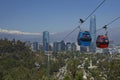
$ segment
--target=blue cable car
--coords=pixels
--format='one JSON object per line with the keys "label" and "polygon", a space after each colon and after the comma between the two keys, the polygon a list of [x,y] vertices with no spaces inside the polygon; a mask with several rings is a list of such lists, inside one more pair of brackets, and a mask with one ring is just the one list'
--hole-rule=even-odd
{"label": "blue cable car", "polygon": [[78,45],[81,46],[90,46],[91,40],[91,36],[89,32],[87,31],[83,31],[85,32],[79,32],[77,40],[78,41]]}

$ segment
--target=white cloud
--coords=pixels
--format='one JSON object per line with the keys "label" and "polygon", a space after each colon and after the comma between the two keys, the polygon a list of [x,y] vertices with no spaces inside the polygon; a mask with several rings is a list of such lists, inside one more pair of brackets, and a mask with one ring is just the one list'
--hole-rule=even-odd
{"label": "white cloud", "polygon": [[2,33],[12,34],[25,35],[43,35],[41,33],[37,33],[25,32],[20,31],[16,30],[10,30],[4,29],[0,29],[0,33]]}
{"label": "white cloud", "polygon": [[54,33],[50,33],[50,35],[54,35],[58,33],[56,32],[52,32]]}
{"label": "white cloud", "polygon": [[[16,30],[12,30],[2,29],[0,27],[0,33],[15,34],[20,35],[42,35],[42,33],[36,33],[28,32],[24,32]],[[53,35],[58,34],[56,32],[54,33],[50,33],[50,35]]]}

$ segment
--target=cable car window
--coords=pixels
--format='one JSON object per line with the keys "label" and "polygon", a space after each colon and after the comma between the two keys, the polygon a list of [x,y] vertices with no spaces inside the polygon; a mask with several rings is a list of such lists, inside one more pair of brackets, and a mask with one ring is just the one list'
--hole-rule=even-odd
{"label": "cable car window", "polygon": [[104,39],[103,37],[102,42],[105,42],[105,38]]}
{"label": "cable car window", "polygon": [[89,38],[91,36],[88,34],[83,34],[83,38]]}

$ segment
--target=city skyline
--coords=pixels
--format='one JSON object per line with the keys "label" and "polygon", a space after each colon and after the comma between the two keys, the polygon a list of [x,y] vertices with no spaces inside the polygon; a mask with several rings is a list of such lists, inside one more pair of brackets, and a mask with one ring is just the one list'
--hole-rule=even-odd
{"label": "city skyline", "polygon": [[114,80],[120,80],[120,74],[119,76],[120,70],[120,35],[119,37],[120,29],[120,0],[0,0],[0,80],[58,80]]}
{"label": "city skyline", "polygon": [[[47,1],[37,0],[1,0],[0,3],[0,13],[1,11],[0,18],[1,16],[0,23],[0,27],[1,29],[10,30],[15,30],[24,32],[41,33],[44,31],[48,31],[51,33],[53,33],[67,31],[74,29],[74,28],[80,24],[78,22],[80,18],[85,19],[103,0],[92,0],[94,1],[85,0],[71,1],[73,0],[66,1],[61,0],[59,1],[52,0],[52,1],[45,0]],[[115,1],[111,0],[106,0],[105,3],[93,14],[96,14],[97,18],[97,28],[98,28],[104,25],[114,18],[119,16],[120,12],[119,8],[120,2],[119,0]],[[83,24],[82,28],[89,29],[89,20],[87,20],[86,23]],[[112,26],[119,27],[119,21],[115,21],[117,22],[109,26],[112,28]]]}

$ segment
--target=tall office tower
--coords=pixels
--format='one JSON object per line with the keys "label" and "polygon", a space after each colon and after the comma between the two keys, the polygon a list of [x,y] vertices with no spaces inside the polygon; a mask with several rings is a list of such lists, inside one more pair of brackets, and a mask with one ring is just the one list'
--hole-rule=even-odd
{"label": "tall office tower", "polygon": [[66,44],[66,51],[71,51],[72,49],[71,44],[72,43],[68,42]]}
{"label": "tall office tower", "polygon": [[61,42],[61,51],[65,51],[65,43],[63,39]]}
{"label": "tall office tower", "polygon": [[53,44],[53,53],[57,53],[58,49],[58,44],[59,43],[55,42]]}
{"label": "tall office tower", "polygon": [[53,52],[64,51],[65,51],[65,46],[66,48],[65,43],[63,40],[59,42],[54,42],[53,47]]}
{"label": "tall office tower", "polygon": [[91,17],[90,20],[90,31],[92,39],[91,42],[90,48],[90,52],[94,52],[92,53],[96,52],[96,16],[95,15]]}
{"label": "tall office tower", "polygon": [[76,44],[74,43],[71,44],[72,50],[72,51],[76,51]]}
{"label": "tall office tower", "polygon": [[32,50],[33,52],[37,52],[39,50],[39,46],[38,42],[33,42],[32,46]]}
{"label": "tall office tower", "polygon": [[43,34],[43,49],[44,53],[45,51],[49,51],[49,32],[48,31],[44,31]]}

